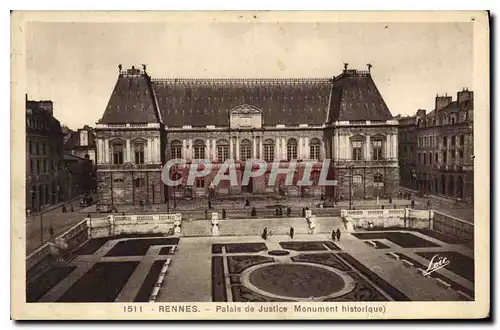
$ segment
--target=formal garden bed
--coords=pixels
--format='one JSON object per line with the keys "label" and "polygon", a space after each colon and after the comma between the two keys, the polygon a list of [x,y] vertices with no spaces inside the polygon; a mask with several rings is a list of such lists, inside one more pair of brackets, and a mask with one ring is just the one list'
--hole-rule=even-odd
{"label": "formal garden bed", "polygon": [[326,251],[327,249],[324,245],[328,246],[331,250],[341,250],[338,246],[331,242],[327,241],[291,241],[287,242],[279,242],[280,246],[284,249],[299,251]]}
{"label": "formal garden bed", "polygon": [[151,245],[177,245],[180,238],[154,238],[150,239],[144,238],[146,239],[132,239],[118,242],[106,255],[106,257],[121,256],[142,256],[146,254]]}
{"label": "formal garden bed", "polygon": [[152,291],[158,279],[160,273],[165,262],[164,260],[156,260],[152,265],[136,296],[133,302],[148,302]]}
{"label": "formal garden bed", "polygon": [[153,237],[158,237],[158,234],[124,234],[120,235],[105,237],[94,238],[90,239],[73,253],[77,255],[91,255],[98,251],[105,243],[111,240],[127,238]]}
{"label": "formal garden bed", "polygon": [[51,289],[70,274],[76,267],[64,266],[59,267],[54,267],[49,269],[39,276],[33,282],[27,283],[26,292],[26,302],[36,302]]}
{"label": "formal garden bed", "polygon": [[227,300],[225,277],[223,262],[223,256],[213,256],[212,259],[212,298],[214,302],[226,302]]}
{"label": "formal garden bed", "polygon": [[402,247],[407,248],[433,247],[439,247],[439,245],[420,237],[407,232],[402,232],[390,231],[388,232],[379,232],[357,233],[353,233],[352,235],[357,238],[361,240],[371,240],[386,239]]}
{"label": "formal garden bed", "polygon": [[92,268],[65,292],[58,300],[58,302],[113,302],[139,263],[137,262],[101,262],[95,264]]}

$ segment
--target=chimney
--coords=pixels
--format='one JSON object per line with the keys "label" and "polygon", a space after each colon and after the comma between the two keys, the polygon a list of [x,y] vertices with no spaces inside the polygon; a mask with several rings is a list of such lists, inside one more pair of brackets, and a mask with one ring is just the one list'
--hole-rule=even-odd
{"label": "chimney", "polygon": [[436,95],[435,102],[435,107],[436,111],[441,109],[443,108],[452,102],[452,97],[447,95],[443,96]]}
{"label": "chimney", "polygon": [[464,101],[471,100],[472,102],[473,98],[473,92],[468,90],[468,88],[463,88],[463,90],[458,92],[457,95],[457,103],[459,103],[459,104]]}
{"label": "chimney", "polygon": [[417,117],[422,118],[420,117],[425,117],[426,115],[426,110],[424,109],[418,109],[416,115]]}

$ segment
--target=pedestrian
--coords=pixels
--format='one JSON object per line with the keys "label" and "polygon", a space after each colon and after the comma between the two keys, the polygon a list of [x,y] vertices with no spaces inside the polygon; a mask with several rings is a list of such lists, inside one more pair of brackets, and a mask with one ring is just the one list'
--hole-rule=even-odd
{"label": "pedestrian", "polygon": [[291,208],[289,205],[287,208],[287,216],[290,217],[291,215]]}
{"label": "pedestrian", "polygon": [[88,212],[87,218],[91,218],[91,214],[89,213]]}
{"label": "pedestrian", "polygon": [[282,216],[283,214],[283,210],[280,206],[279,208],[279,216]]}
{"label": "pedestrian", "polygon": [[389,197],[388,203],[391,204],[392,204],[392,197]]}
{"label": "pedestrian", "polygon": [[208,220],[208,211],[209,210],[205,209],[205,219]]}
{"label": "pedestrian", "polygon": [[324,195],[325,194],[321,193],[321,198],[322,202],[324,199]]}
{"label": "pedestrian", "polygon": [[383,205],[382,204],[381,209],[384,209],[386,207]]}
{"label": "pedestrian", "polygon": [[74,212],[74,209],[72,204],[70,204],[70,208],[71,212]]}
{"label": "pedestrian", "polygon": [[208,202],[208,209],[211,210],[212,209],[212,205],[210,199]]}
{"label": "pedestrian", "polygon": [[306,217],[306,213],[305,210],[306,212],[305,208],[302,208],[302,217]]}
{"label": "pedestrian", "polygon": [[279,209],[277,206],[275,211],[277,218],[279,215]]}
{"label": "pedestrian", "polygon": [[341,235],[341,233],[339,229],[337,227],[336,233],[337,241],[340,241]]}
{"label": "pedestrian", "polygon": [[122,216],[125,216],[125,212],[122,212]]}
{"label": "pedestrian", "polygon": [[67,212],[66,205],[63,205],[62,208],[62,212],[65,213]]}
{"label": "pedestrian", "polygon": [[50,226],[49,230],[50,236],[51,238],[54,234],[54,230],[52,226]]}
{"label": "pedestrian", "polygon": [[257,215],[255,206],[253,206],[251,211],[251,215],[252,217],[256,217],[256,215]]}
{"label": "pedestrian", "polygon": [[430,210],[431,205],[431,201],[429,199],[427,202],[427,206]]}
{"label": "pedestrian", "polygon": [[331,236],[332,241],[335,241],[336,240],[336,236],[335,229],[332,229]]}
{"label": "pedestrian", "polygon": [[413,209],[415,206],[415,202],[412,198],[411,203],[411,208]]}
{"label": "pedestrian", "polygon": [[397,208],[396,204],[394,204],[393,207],[395,210]]}
{"label": "pedestrian", "polygon": [[222,219],[226,219],[226,211],[224,207],[222,210]]}
{"label": "pedestrian", "polygon": [[293,239],[294,235],[294,229],[295,228],[291,227],[290,228],[289,234],[291,239]]}
{"label": "pedestrian", "polygon": [[265,240],[267,239],[268,233],[267,227],[265,227],[262,233],[261,237]]}
{"label": "pedestrian", "polygon": [[246,198],[245,207],[250,206],[250,201],[247,199]]}

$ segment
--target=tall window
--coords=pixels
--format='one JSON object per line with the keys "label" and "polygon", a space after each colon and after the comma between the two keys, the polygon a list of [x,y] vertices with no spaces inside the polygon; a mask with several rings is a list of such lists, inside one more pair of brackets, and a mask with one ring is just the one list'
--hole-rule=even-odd
{"label": "tall window", "polygon": [[293,159],[297,159],[297,140],[293,139],[289,139],[287,143],[287,160],[289,161]]}
{"label": "tall window", "polygon": [[429,164],[432,165],[432,154],[430,151],[428,154]]}
{"label": "tall window", "polygon": [[319,160],[320,160],[320,144],[321,144],[319,140],[315,138],[310,141],[310,159]]}
{"label": "tall window", "polygon": [[29,141],[29,154],[32,154],[33,152],[33,142],[31,141]]}
{"label": "tall window", "polygon": [[252,158],[252,146],[250,141],[245,139],[246,140],[242,140],[240,144],[240,158],[243,162]]}
{"label": "tall window", "polygon": [[264,155],[264,160],[267,162],[272,162],[274,159],[274,141],[270,139],[266,139],[268,140],[265,140],[263,145],[264,151],[263,149]]}
{"label": "tall window", "polygon": [[445,147],[446,148],[448,144],[448,140],[446,136],[444,136],[443,139],[443,147]]}
{"label": "tall window", "polygon": [[118,165],[119,165],[123,164],[124,158],[123,156],[124,152],[124,144],[120,142],[121,143],[114,143],[112,146],[112,156],[113,154],[112,161],[113,159],[113,164]]}
{"label": "tall window", "polygon": [[144,164],[144,143],[135,143],[134,145],[135,163],[136,164]]}
{"label": "tall window", "polygon": [[435,156],[435,162],[437,165],[438,161],[438,154],[436,151]]}
{"label": "tall window", "polygon": [[182,158],[182,143],[179,141],[172,141],[171,146],[171,159],[178,159]]}
{"label": "tall window", "polygon": [[445,151],[443,151],[442,154],[443,157],[442,158],[443,164],[447,164],[447,152]]}
{"label": "tall window", "polygon": [[218,142],[217,147],[217,158],[219,162],[223,162],[227,160],[229,157],[229,146],[227,141],[226,140],[222,140]]}
{"label": "tall window", "polygon": [[455,146],[456,144],[456,138],[457,137],[453,136],[451,138],[451,146]]}
{"label": "tall window", "polygon": [[35,154],[39,155],[40,153],[39,147],[39,143],[37,142],[35,142]]}
{"label": "tall window", "polygon": [[372,159],[375,160],[382,160],[383,158],[383,144],[382,140],[377,139],[372,141]]}
{"label": "tall window", "polygon": [[461,135],[460,138],[460,145],[463,146],[464,144],[464,135]]}
{"label": "tall window", "polygon": [[205,145],[203,141],[201,140],[196,140],[194,144],[194,158],[197,159],[204,159],[205,157]]}
{"label": "tall window", "polygon": [[379,183],[383,182],[383,177],[381,173],[375,173],[374,176],[374,181],[375,183]]}
{"label": "tall window", "polygon": [[195,186],[197,188],[203,188],[205,187],[205,183],[204,178],[202,178],[198,177],[197,179],[196,177]]}
{"label": "tall window", "polygon": [[363,158],[362,156],[363,142],[359,140],[355,140],[353,141],[352,142],[352,159],[355,160],[362,160]]}
{"label": "tall window", "polygon": [[426,164],[427,164],[427,155],[424,151],[423,156],[423,163]]}
{"label": "tall window", "polygon": [[135,181],[135,186],[136,188],[140,188],[144,187],[145,183],[145,182],[144,178],[136,178]]}

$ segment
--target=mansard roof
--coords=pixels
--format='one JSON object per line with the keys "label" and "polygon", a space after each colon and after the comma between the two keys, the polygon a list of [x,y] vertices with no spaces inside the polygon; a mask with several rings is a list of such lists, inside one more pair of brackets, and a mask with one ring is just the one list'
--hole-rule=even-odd
{"label": "mansard roof", "polygon": [[272,126],[279,124],[294,125],[305,123],[313,125],[320,125],[325,123],[328,108],[331,85],[328,79],[305,78],[303,79],[153,79],[153,84],[159,108],[165,125],[170,126],[180,126],[184,125],[201,126],[209,125],[222,126],[229,126],[229,114],[231,110],[245,104],[262,110],[263,125]]}
{"label": "mansard roof", "polygon": [[225,79],[152,79],[143,71],[134,69],[121,72],[102,119],[100,123],[145,123],[162,121],[165,126],[176,127],[188,125],[194,127],[205,127],[206,125],[229,126],[229,115],[231,110],[243,105],[254,107],[262,111],[263,126],[274,126],[280,124],[295,126],[302,124],[319,125],[335,121],[353,121],[362,120],[385,121],[393,118],[368,71],[344,70],[342,74],[334,79],[324,78],[315,78],[239,79],[235,78]]}
{"label": "mansard roof", "polygon": [[393,118],[382,96],[368,71],[345,70],[342,74],[335,78],[333,82],[332,98],[328,122],[337,121],[359,121],[363,120],[380,121],[390,120]]}
{"label": "mansard roof", "polygon": [[121,71],[100,123],[109,124],[136,123],[154,123],[158,122],[157,110],[154,101],[154,96],[150,87],[151,85],[149,76],[143,72],[133,67],[126,71]]}

